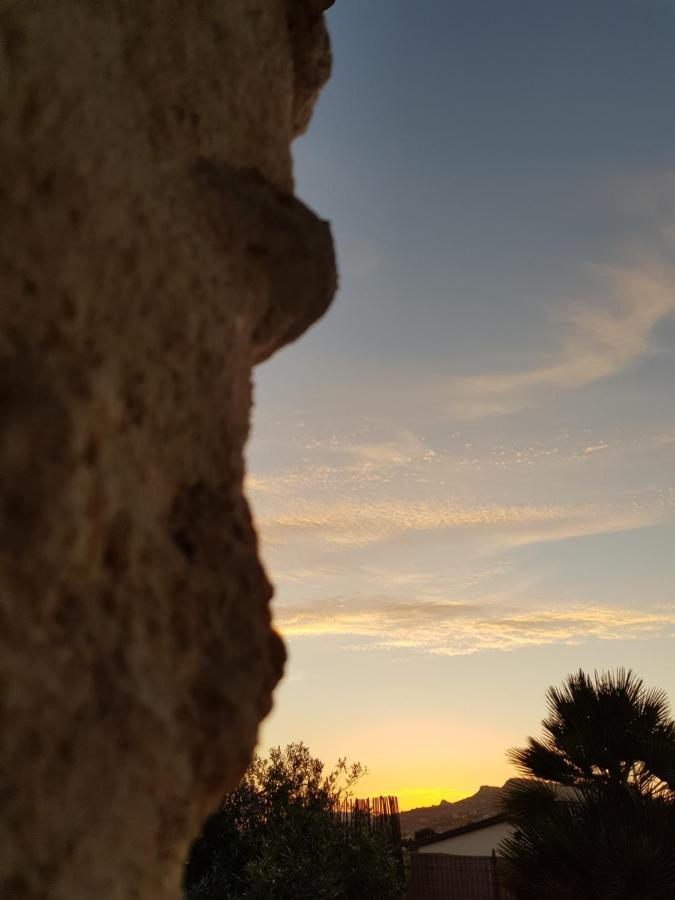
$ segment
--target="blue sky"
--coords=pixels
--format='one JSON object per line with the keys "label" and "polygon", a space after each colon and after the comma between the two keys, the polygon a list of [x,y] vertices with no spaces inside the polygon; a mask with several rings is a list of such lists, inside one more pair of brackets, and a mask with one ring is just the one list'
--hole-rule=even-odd
{"label": "blue sky", "polygon": [[533,2],[396,2],[339,0],[327,15],[336,63],[308,133],[295,146],[297,192],[334,226],[341,286],[332,311],[298,343],[258,369],[253,436],[248,449],[249,495],[260,529],[263,556],[277,587],[274,615],[290,649],[289,672],[261,736],[262,745],[302,739],[328,763],[346,753],[369,765],[364,791],[399,792],[404,806],[460,795],[509,775],[503,751],[538,729],[545,687],[576,667],[628,665],[675,696],[675,562],[675,115],[675,5],[664,0]]}

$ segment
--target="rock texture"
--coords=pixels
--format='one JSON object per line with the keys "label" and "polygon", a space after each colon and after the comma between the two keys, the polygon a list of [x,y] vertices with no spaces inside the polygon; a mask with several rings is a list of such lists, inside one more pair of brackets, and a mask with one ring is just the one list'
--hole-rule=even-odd
{"label": "rock texture", "polygon": [[330,229],[293,197],[290,141],[305,125],[330,62],[320,0],[0,0],[0,722],[0,896],[20,900],[120,900],[179,897],[182,860],[204,814],[245,768],[283,666],[284,649],[269,620],[270,586],[257,557],[255,533],[242,491],[242,451],[248,432],[251,367],[299,334],[327,309],[336,285]]}

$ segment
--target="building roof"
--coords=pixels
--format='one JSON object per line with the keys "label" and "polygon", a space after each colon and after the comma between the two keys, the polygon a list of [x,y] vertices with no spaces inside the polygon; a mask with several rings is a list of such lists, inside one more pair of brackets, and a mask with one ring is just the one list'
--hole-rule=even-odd
{"label": "building roof", "polygon": [[501,813],[490,817],[469,823],[465,825],[434,834],[429,836],[414,840],[410,845],[412,850],[416,850],[420,847],[436,843],[444,840],[487,828],[506,822],[507,818],[505,814]]}

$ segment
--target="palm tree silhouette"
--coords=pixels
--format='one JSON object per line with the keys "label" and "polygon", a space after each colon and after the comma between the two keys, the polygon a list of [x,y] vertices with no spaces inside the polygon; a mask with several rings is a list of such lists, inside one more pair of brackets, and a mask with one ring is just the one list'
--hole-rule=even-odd
{"label": "palm tree silhouette", "polygon": [[592,678],[581,670],[567,678],[562,687],[547,689],[548,714],[543,723],[543,739],[528,738],[526,747],[509,750],[508,756],[525,778],[514,781],[505,794],[504,809],[517,831],[501,844],[503,881],[516,898],[559,900],[657,900],[675,897],[675,728],[666,693],[649,687],[631,671],[621,669],[614,673],[595,673]]}
{"label": "palm tree silhouette", "polygon": [[666,692],[648,687],[630,670],[619,669],[615,674],[610,672],[596,673],[593,678],[581,671],[569,676],[561,688],[550,687],[546,695],[549,714],[542,724],[545,735],[543,741],[529,737],[525,747],[510,750],[507,755],[523,775],[567,786],[620,785],[631,786],[642,794],[668,794],[675,786],[675,728]]}

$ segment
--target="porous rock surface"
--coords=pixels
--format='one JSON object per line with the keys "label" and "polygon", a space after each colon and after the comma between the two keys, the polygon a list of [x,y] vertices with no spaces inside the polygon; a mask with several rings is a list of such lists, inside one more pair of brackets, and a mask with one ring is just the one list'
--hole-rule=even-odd
{"label": "porous rock surface", "polygon": [[284,649],[269,620],[270,586],[258,559],[255,534],[242,489],[242,453],[249,425],[251,367],[299,334],[327,309],[336,284],[329,228],[293,197],[289,144],[304,127],[330,62],[322,14],[324,0],[0,0],[0,806],[0,896],[20,900],[119,900],[179,897],[182,861],[205,813],[244,770],[283,666]]}

